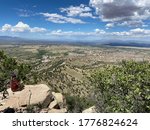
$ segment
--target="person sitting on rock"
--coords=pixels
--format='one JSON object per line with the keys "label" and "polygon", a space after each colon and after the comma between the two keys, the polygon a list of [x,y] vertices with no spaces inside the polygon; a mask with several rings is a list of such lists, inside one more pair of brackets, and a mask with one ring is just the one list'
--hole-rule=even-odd
{"label": "person sitting on rock", "polygon": [[15,92],[19,90],[20,83],[19,80],[18,80],[16,75],[14,74],[13,73],[11,79],[10,83],[10,87],[13,92]]}

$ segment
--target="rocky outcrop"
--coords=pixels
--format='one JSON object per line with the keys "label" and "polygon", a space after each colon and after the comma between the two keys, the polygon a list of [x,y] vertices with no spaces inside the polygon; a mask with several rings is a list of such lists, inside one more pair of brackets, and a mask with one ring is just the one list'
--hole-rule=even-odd
{"label": "rocky outcrop", "polygon": [[52,93],[51,95],[50,90],[48,86],[43,84],[38,84],[40,85],[26,85],[22,91],[12,92],[9,88],[8,91],[9,95],[8,99],[6,99],[1,102],[2,106],[0,106],[0,110],[5,109],[8,107],[15,108],[15,109],[18,108],[16,109],[23,107],[25,107],[29,105],[42,105],[42,107],[47,107],[51,101]]}
{"label": "rocky outcrop", "polygon": [[83,111],[82,113],[96,113],[96,107],[94,106],[91,107]]}
{"label": "rocky outcrop", "polygon": [[[3,111],[8,108],[12,108],[16,110],[18,111],[16,112],[28,112],[28,111],[32,112],[51,113],[62,113],[67,112],[67,111],[64,98],[62,94],[60,93],[51,92],[48,86],[44,84],[41,84],[37,85],[25,85],[24,89],[22,91],[12,92],[9,88],[8,90],[9,96],[5,99],[0,101],[0,111]],[[32,110],[27,110],[30,109]]]}

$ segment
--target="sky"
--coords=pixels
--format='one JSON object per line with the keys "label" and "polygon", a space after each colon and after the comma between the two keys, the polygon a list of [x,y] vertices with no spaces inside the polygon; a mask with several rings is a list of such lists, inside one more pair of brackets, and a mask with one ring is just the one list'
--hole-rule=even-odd
{"label": "sky", "polygon": [[150,40],[150,0],[0,0],[0,36],[9,36],[26,38],[33,39],[42,39],[57,40],[61,41],[65,40],[84,41],[88,41],[109,40],[113,39],[120,40]]}

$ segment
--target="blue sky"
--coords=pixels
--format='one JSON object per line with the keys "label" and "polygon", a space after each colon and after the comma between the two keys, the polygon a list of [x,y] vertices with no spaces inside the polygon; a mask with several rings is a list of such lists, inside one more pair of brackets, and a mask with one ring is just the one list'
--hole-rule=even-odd
{"label": "blue sky", "polygon": [[150,40],[150,0],[0,0],[0,36],[15,36],[28,38],[33,39],[39,39],[62,40],[90,40],[88,41],[97,40],[108,39],[137,40]]}

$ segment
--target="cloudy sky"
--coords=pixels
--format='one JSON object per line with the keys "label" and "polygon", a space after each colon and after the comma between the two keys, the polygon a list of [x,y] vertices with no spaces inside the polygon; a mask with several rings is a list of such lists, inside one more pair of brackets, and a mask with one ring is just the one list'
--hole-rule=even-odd
{"label": "cloudy sky", "polygon": [[34,39],[39,39],[62,40],[92,40],[111,39],[134,40],[132,39],[141,40],[150,40],[150,0],[0,0],[0,36],[13,36],[29,38]]}

